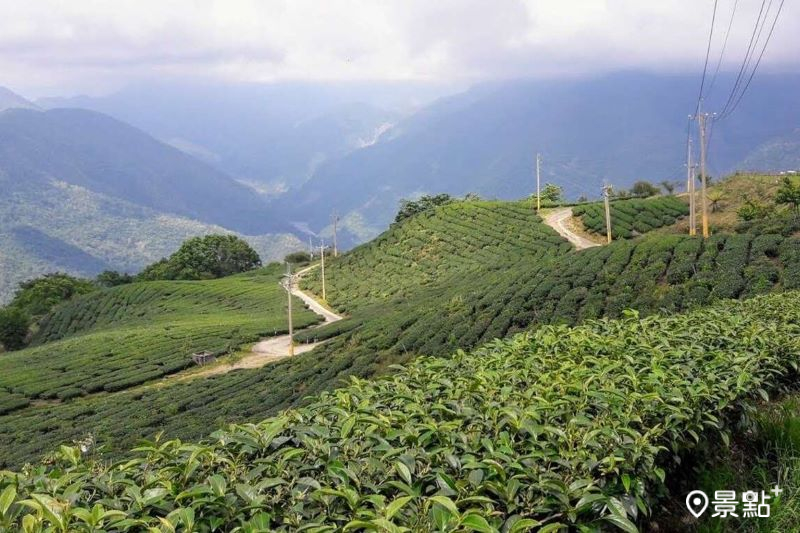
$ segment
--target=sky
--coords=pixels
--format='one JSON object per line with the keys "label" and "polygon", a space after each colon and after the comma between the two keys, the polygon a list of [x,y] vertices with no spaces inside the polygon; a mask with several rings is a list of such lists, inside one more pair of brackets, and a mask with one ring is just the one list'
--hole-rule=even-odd
{"label": "sky", "polygon": [[[714,0],[155,0],[0,0],[0,84],[29,96],[103,94],[133,83],[155,79],[206,79],[229,82],[388,80],[468,83],[506,78],[580,76],[619,70],[638,69],[661,72],[698,72],[702,70]],[[800,2],[789,0],[785,5],[761,69],[800,72]],[[739,69],[762,1],[739,0],[721,70]],[[735,0],[719,0],[711,62],[713,69],[722,49]],[[772,18],[781,1],[770,0]]]}

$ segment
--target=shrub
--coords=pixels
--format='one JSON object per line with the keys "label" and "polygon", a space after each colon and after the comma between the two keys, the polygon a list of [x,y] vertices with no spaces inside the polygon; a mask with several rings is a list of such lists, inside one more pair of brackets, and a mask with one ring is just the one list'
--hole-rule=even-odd
{"label": "shrub", "polygon": [[31,320],[29,315],[19,308],[15,307],[0,308],[0,342],[6,350],[12,351],[21,349],[25,346]]}

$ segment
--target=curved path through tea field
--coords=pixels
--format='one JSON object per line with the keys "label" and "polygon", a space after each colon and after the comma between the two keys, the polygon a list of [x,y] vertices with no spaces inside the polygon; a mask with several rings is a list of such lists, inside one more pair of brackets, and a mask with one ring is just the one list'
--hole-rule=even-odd
{"label": "curved path through tea field", "polygon": [[[250,352],[240,357],[230,364],[223,361],[197,369],[168,376],[166,380],[185,380],[227,373],[239,369],[251,369],[258,368],[275,361],[289,356],[289,335],[282,335],[268,338],[257,343],[253,346]],[[311,296],[298,288],[298,282],[302,276],[319,265],[313,265],[295,273],[291,280],[291,291],[293,295],[299,298],[314,312],[324,318],[324,322],[302,330],[297,330],[296,333],[342,320],[343,317],[326,308]],[[298,355],[312,350],[325,341],[312,343],[298,344],[294,346],[294,355]]]}
{"label": "curved path through tea field", "polygon": [[572,228],[574,224],[572,210],[572,208],[565,208],[553,211],[544,217],[544,223],[551,227],[572,244],[578,250],[584,249],[597,246],[601,246],[601,243],[592,241],[586,237],[575,232]]}

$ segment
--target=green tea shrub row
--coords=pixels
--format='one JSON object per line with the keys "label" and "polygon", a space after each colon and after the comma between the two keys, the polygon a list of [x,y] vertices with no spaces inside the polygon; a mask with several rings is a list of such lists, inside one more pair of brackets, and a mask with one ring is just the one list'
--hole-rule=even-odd
{"label": "green tea shrub row", "polygon": [[[59,307],[43,323],[34,347],[4,355],[0,360],[0,392],[0,414],[28,405],[21,398],[63,401],[98,392],[117,392],[177,372],[193,364],[189,357],[192,352],[206,350],[221,355],[258,338],[286,331],[286,293],[278,284],[280,268],[273,266],[258,272],[206,282],[159,282],[130,284],[86,295]],[[319,321],[319,317],[296,300],[295,325],[300,328]]]}
{"label": "green tea shrub row", "polygon": [[0,476],[0,524],[9,529],[75,531],[139,531],[148,528],[191,531],[326,531],[349,530],[414,531],[564,531],[575,528],[637,530],[636,522],[650,514],[655,496],[662,492],[674,457],[705,441],[728,443],[732,429],[727,421],[749,411],[755,399],[764,398],[795,375],[800,351],[800,294],[795,292],[738,302],[729,301],[692,314],[639,319],[634,312],[620,320],[590,321],[580,327],[550,326],[450,358],[421,358],[404,367],[393,367],[393,376],[371,381],[353,380],[349,387],[323,394],[309,404],[255,424],[233,426],[198,444],[157,441],[140,445],[129,459],[109,465],[83,456],[78,448],[63,447],[52,465]]}
{"label": "green tea shrub row", "polygon": [[[664,226],[674,224],[677,219],[688,215],[688,206],[679,198],[672,196],[665,196],[647,199],[633,199],[613,201],[610,205],[612,229],[612,238],[630,238]],[[573,215],[581,217],[583,224],[589,231],[600,234],[605,234],[606,228],[604,205],[600,203],[593,203],[580,205],[573,208]]]}

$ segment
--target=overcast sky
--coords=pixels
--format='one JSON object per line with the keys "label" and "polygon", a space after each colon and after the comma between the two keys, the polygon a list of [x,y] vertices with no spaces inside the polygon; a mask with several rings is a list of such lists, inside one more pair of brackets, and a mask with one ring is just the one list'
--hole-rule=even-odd
{"label": "overcast sky", "polygon": [[[103,93],[133,82],[164,77],[207,78],[230,81],[315,80],[427,80],[443,82],[467,82],[510,77],[579,75],[633,68],[670,72],[699,72],[704,57],[713,0],[179,0],[0,0],[0,83],[29,96]],[[787,1],[762,66],[766,70],[800,70],[800,1]],[[723,70],[738,69],[762,1],[741,0],[730,36]],[[712,64],[719,55],[735,0],[720,0]],[[774,13],[780,0],[771,1]]]}

